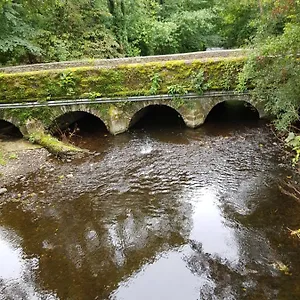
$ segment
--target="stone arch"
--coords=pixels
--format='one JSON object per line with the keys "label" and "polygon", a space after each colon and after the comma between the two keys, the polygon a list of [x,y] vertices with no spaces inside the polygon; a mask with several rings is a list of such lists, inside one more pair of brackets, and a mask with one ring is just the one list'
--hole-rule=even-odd
{"label": "stone arch", "polygon": [[204,123],[207,119],[207,118],[214,108],[216,108],[219,104],[233,101],[237,101],[245,104],[248,105],[257,112],[258,118],[263,118],[265,117],[265,113],[263,109],[264,108],[262,108],[251,101],[252,100],[241,98],[242,99],[237,98],[229,99],[225,99],[219,98],[214,101],[209,103],[209,106],[205,107],[204,112]]}
{"label": "stone arch", "polygon": [[[107,119],[103,118],[99,112],[91,107],[83,105],[72,105],[68,106],[64,106],[58,107],[53,108],[52,117],[50,121],[50,125],[48,129],[54,124],[54,122],[60,118],[63,118],[65,115],[75,113],[83,113],[91,115],[97,118],[104,124],[106,129],[109,131],[109,123]],[[76,119],[72,120],[72,118],[70,119],[70,123],[71,125],[72,121],[76,122]]]}
{"label": "stone arch", "polygon": [[188,119],[186,118],[185,111],[180,106],[179,108],[175,105],[169,101],[160,101],[156,102],[152,101],[146,101],[148,102],[135,103],[134,107],[135,108],[130,110],[130,113],[127,118],[127,127],[128,129],[134,125],[139,119],[137,120],[134,119],[137,117],[137,114],[146,109],[152,106],[162,106],[167,107],[175,111],[182,119],[185,124],[185,125],[189,126],[188,123]]}
{"label": "stone arch", "polygon": [[16,118],[10,117],[3,115],[5,116],[0,116],[0,121],[4,121],[11,124],[19,130],[22,135],[22,136],[26,136],[27,133],[26,126],[22,125],[20,121]]}

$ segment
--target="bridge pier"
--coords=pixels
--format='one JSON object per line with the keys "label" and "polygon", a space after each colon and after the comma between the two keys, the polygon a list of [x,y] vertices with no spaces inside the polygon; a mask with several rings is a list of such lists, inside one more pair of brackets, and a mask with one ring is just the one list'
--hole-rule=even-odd
{"label": "bridge pier", "polygon": [[114,135],[120,134],[125,132],[129,129],[128,118],[127,119],[126,116],[125,112],[121,109],[113,105],[111,105],[109,109],[109,113],[107,117],[107,128],[110,133]]}
{"label": "bridge pier", "polygon": [[187,127],[192,128],[196,128],[200,126],[204,123],[205,119],[205,113],[203,110],[202,104],[197,100],[192,100],[190,99],[183,105],[180,111],[181,111],[184,121]]}

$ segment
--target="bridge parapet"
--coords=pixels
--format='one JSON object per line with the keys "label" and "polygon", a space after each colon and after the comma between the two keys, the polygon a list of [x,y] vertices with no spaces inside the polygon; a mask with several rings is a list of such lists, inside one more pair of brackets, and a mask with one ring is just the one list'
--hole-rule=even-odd
{"label": "bridge parapet", "polygon": [[0,73],[0,103],[11,103],[30,102],[37,101],[42,102],[51,100],[76,99],[83,99],[87,98],[91,99],[107,97],[111,98],[137,96],[146,96],[158,94],[196,92],[207,90],[219,91],[222,90],[232,90],[236,88],[238,81],[238,73],[243,67],[245,58],[241,57],[229,57],[218,60],[212,59],[207,61],[197,60],[186,61],[184,60],[161,62],[153,62],[138,64],[119,65],[111,68],[103,67],[87,67],[69,68],[62,70],[54,70],[38,71],[15,73]]}
{"label": "bridge parapet", "polygon": [[0,68],[0,73],[16,73],[37,71],[54,70],[62,70],[71,68],[86,67],[115,67],[120,65],[137,64],[143,64],[151,62],[162,62],[182,60],[185,61],[200,60],[204,61],[209,60],[222,60],[225,58],[241,57],[247,55],[247,51],[243,49],[231,49],[229,50],[225,50],[203,51],[188,53],[149,56],[135,57],[118,58],[110,59],[89,59],[73,61],[57,62],[26,65],[8,67],[4,67]]}

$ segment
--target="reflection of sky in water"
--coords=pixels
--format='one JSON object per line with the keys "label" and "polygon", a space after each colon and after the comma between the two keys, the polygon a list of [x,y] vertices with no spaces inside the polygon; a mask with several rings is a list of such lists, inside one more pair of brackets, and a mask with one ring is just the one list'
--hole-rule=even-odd
{"label": "reflection of sky in water", "polygon": [[199,277],[194,275],[187,269],[181,252],[170,251],[159,256],[153,264],[144,266],[142,270],[132,276],[129,280],[122,283],[116,291],[112,294],[111,299],[126,299],[161,300],[170,299],[174,300],[191,299],[196,299],[199,295]]}
{"label": "reflection of sky in water", "polygon": [[224,217],[222,216],[222,212],[220,208],[220,203],[215,192],[211,189],[205,188],[201,188],[198,190],[192,191],[189,196],[190,198],[190,202],[193,206],[193,226],[189,239],[201,242],[204,252],[211,254],[216,254],[220,257],[232,262],[238,257],[238,248],[234,238],[234,230],[226,226]]}
{"label": "reflection of sky in water", "polygon": [[[183,206],[189,203],[191,213],[191,229],[187,236],[187,244],[179,248],[174,248],[159,254],[152,261],[147,263],[130,277],[125,279],[111,295],[111,299],[120,300],[143,299],[147,300],[158,299],[170,299],[174,300],[185,299],[238,299],[233,296],[232,291],[239,279],[238,285],[243,284],[249,288],[255,285],[249,275],[258,274],[266,274],[274,276],[272,269],[267,262],[276,260],[275,253],[270,253],[270,247],[266,239],[254,230],[250,231],[245,228],[237,230],[230,221],[225,218],[223,207],[224,202],[219,199],[224,196],[219,192],[217,187],[202,187],[192,180],[188,184],[186,189],[182,190],[178,200]],[[206,298],[215,295],[215,288],[219,285],[223,287],[216,298]],[[238,198],[241,194],[236,192],[233,196]],[[277,294],[274,288],[270,295]],[[241,209],[246,205],[240,202]],[[250,187],[248,194],[253,192]],[[261,264],[266,265],[262,270]],[[249,250],[245,252],[244,246]],[[204,298],[200,296],[203,292]]]}
{"label": "reflection of sky in water", "polygon": [[[119,288],[112,294],[111,299],[129,299],[170,299],[174,300],[178,299],[198,299],[200,288],[208,285],[212,287],[215,285],[204,271],[200,276],[192,273],[188,267],[185,258],[193,256],[193,251],[188,244],[177,251],[169,251],[163,254],[159,254],[155,261],[151,264],[146,265],[139,271],[119,285]],[[233,262],[238,256],[238,248],[235,239],[233,230],[225,226],[225,221],[220,208],[220,204],[213,189],[207,188],[196,188],[189,191],[184,191],[182,201],[192,204],[192,220],[193,226],[188,239],[193,240],[202,245],[203,252],[213,255],[217,255],[221,258]]]}
{"label": "reflection of sky in water", "polygon": [[[251,300],[251,288],[263,291],[270,285],[273,291],[274,276],[279,276],[272,265],[281,258],[276,256],[263,230],[250,224],[262,224],[252,212],[262,219],[269,210],[269,206],[259,206],[269,194],[263,188],[263,182],[270,177],[266,171],[269,167],[265,160],[266,153],[255,153],[256,148],[232,138],[230,144],[218,138],[212,142],[207,136],[199,137],[193,131],[189,132],[191,142],[187,147],[169,140],[169,136],[164,134],[162,139],[137,136],[135,140],[126,141],[107,152],[101,162],[88,160],[82,166],[58,168],[53,175],[53,187],[46,179],[41,181],[45,186],[49,203],[57,203],[51,209],[60,213],[50,220],[46,214],[34,221],[39,228],[49,221],[49,229],[41,230],[42,240],[35,238],[34,226],[32,235],[24,235],[25,243],[8,230],[0,228],[0,300],[15,299],[57,299],[41,291],[45,287],[53,288],[63,299],[65,290],[70,292],[69,299],[83,299],[89,293],[88,299],[114,299],[118,300],[151,299],[193,300],[198,299],[242,299],[243,294],[235,296],[244,287],[248,288]],[[49,259],[33,259],[30,249],[27,257],[20,246],[30,245],[41,250]],[[67,181],[70,186],[63,188],[56,182],[61,173],[74,174],[74,178]],[[14,293],[16,285],[27,297],[1,297],[3,289]],[[54,238],[52,229],[53,224],[57,228],[62,228]],[[63,271],[64,276],[57,276],[54,270]],[[51,199],[61,193],[61,200]],[[23,214],[26,229],[27,214]],[[54,185],[58,191],[52,193]],[[278,299],[275,295],[267,299]],[[264,277],[270,281],[264,284]],[[27,189],[35,190],[34,185]],[[73,202],[63,201],[72,198]],[[233,142],[238,147],[232,147]]]}
{"label": "reflection of sky in water", "polygon": [[0,299],[3,300],[9,299],[32,300],[44,299],[51,300],[58,299],[54,296],[46,293],[40,293],[37,289],[32,277],[32,271],[38,269],[38,258],[24,259],[22,251],[18,244],[19,244],[20,240],[13,232],[9,231],[2,227],[0,227]]}
{"label": "reflection of sky in water", "polygon": [[4,231],[3,228],[0,228],[0,278],[3,280],[11,280],[20,278],[22,274],[22,263],[20,263],[21,255],[22,253],[20,248],[15,248],[6,240],[6,236],[10,233]]}

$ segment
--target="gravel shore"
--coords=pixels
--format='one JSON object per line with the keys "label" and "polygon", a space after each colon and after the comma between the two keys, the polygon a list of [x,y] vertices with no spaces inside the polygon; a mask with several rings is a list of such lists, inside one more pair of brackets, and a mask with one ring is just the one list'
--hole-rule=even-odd
{"label": "gravel shore", "polygon": [[23,140],[11,141],[0,141],[0,188],[4,188],[7,184],[8,185],[33,172],[35,172],[47,164],[47,158],[49,155],[48,151],[44,149],[31,144]]}

